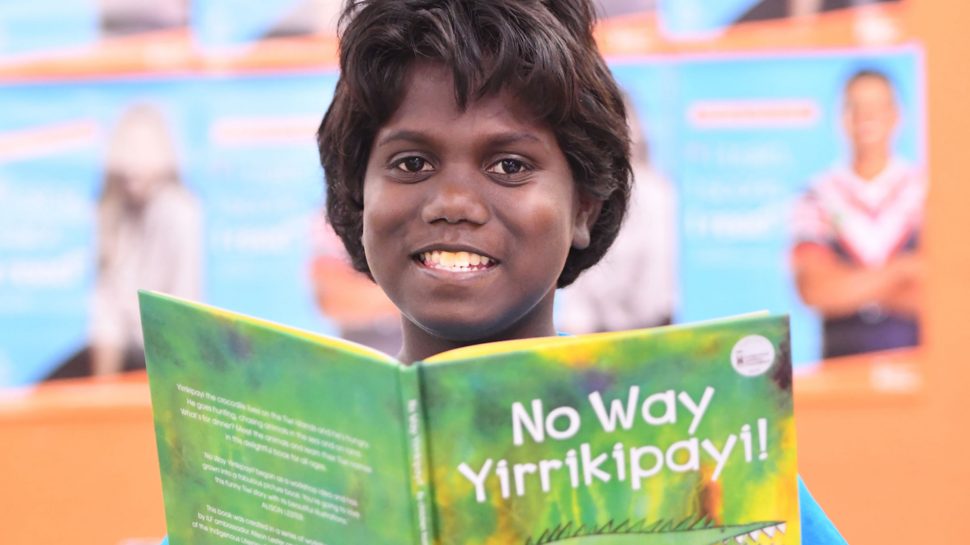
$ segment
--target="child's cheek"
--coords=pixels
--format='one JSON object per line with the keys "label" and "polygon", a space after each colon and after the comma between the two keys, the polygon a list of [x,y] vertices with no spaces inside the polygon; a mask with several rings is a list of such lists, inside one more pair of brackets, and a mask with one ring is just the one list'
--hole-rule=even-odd
{"label": "child's cheek", "polygon": [[365,178],[364,191],[363,230],[362,239],[366,258],[372,274],[379,284],[386,289],[386,278],[393,274],[396,268],[404,267],[410,261],[407,252],[407,228],[420,204],[420,200],[412,185],[402,184],[383,179],[378,176]]}
{"label": "child's cheek", "polygon": [[548,192],[532,191],[512,196],[498,209],[512,212],[517,217],[503,222],[512,232],[515,239],[520,247],[518,251],[562,254],[565,255],[572,244],[574,232],[573,207],[571,201],[572,193],[567,191],[557,192]]}

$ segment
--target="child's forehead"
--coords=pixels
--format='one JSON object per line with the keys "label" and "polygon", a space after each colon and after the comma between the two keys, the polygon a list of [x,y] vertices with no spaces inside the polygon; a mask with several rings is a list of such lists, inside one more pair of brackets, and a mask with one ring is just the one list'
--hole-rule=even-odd
{"label": "child's forehead", "polygon": [[[523,98],[524,92],[505,85],[492,86],[484,82],[470,82],[464,86],[457,84],[452,70],[444,63],[426,62],[413,62],[406,71],[403,80],[403,92],[388,119],[379,127],[379,131],[406,120],[417,121],[424,117],[451,117],[455,123],[467,123],[473,120],[486,120],[490,118],[504,118],[512,120],[519,124],[532,126],[538,129],[553,130],[549,123]],[[483,93],[482,88],[490,91]]]}

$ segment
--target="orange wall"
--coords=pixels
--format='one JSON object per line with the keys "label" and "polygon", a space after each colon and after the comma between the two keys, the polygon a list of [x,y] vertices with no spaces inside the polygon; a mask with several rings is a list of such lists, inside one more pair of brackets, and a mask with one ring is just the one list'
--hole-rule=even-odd
{"label": "orange wall", "polygon": [[104,382],[72,381],[44,386],[37,391],[3,392],[0,396],[0,545],[118,545],[129,538],[155,538],[147,543],[157,544],[164,531],[164,516],[147,384],[142,374]]}
{"label": "orange wall", "polygon": [[881,544],[968,543],[966,524],[970,515],[970,464],[965,460],[970,448],[970,422],[970,344],[970,148],[970,12],[960,0],[911,0],[916,33],[927,47],[930,183],[926,240],[928,289],[924,391],[915,399],[826,403],[816,400],[801,400],[796,404],[802,473],[808,485],[852,545]]}

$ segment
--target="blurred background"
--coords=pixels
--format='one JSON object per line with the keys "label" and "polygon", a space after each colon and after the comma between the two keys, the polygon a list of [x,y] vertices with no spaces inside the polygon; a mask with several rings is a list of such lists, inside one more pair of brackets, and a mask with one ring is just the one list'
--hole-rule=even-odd
{"label": "blurred background", "polygon": [[[957,458],[967,444],[965,386],[970,377],[962,336],[970,324],[970,261],[967,160],[961,145],[970,114],[967,104],[970,17],[956,0],[601,0],[597,39],[627,97],[634,144],[635,195],[628,223],[608,257],[558,297],[557,320],[563,330],[578,332],[644,327],[767,309],[792,315],[800,464],[805,480],[851,544],[960,542],[970,471]],[[339,241],[322,218],[323,182],[313,136],[336,83],[336,0],[37,0],[0,3],[0,446],[0,543],[155,544],[165,530],[134,290],[155,289],[307,329],[346,337],[394,354],[400,341],[395,310],[371,282],[351,271]]]}

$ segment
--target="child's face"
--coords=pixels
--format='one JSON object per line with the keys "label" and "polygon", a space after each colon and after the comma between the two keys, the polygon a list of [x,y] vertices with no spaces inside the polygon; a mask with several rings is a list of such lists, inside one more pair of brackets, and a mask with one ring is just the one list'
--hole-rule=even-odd
{"label": "child's face", "polygon": [[423,337],[420,341],[460,343],[553,334],[552,307],[556,282],[571,246],[584,247],[589,244],[589,227],[599,207],[595,201],[581,196],[554,133],[505,92],[469,103],[464,112],[457,106],[451,74],[438,65],[416,64],[410,71],[405,95],[398,110],[376,135],[365,174],[363,242],[369,267],[374,277],[405,317],[405,353],[409,335]]}

